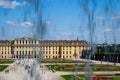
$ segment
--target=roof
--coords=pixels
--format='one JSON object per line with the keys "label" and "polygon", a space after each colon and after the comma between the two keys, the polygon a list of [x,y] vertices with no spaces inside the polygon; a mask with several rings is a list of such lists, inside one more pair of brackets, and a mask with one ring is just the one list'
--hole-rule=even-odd
{"label": "roof", "polygon": [[0,43],[3,44],[10,44],[11,42],[12,41],[4,40],[0,40]]}
{"label": "roof", "polygon": [[87,42],[83,40],[43,40],[39,42],[42,43],[64,43],[73,44],[71,43],[78,44],[76,43],[80,44],[82,43],[83,44],[87,44]]}

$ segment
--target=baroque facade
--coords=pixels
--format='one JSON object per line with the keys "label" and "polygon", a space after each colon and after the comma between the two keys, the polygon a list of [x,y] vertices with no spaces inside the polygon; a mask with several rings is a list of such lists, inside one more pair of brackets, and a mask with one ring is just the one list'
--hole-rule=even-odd
{"label": "baroque facade", "polygon": [[2,39],[0,42],[0,59],[10,59],[12,55],[11,54],[11,42],[7,40],[3,41]]}
{"label": "baroque facade", "polygon": [[43,41],[27,38],[19,38],[21,39],[17,39],[10,41],[0,41],[0,59],[9,59],[14,58],[12,59],[28,58],[45,58],[43,59],[50,58],[56,58],[69,59],[80,58],[82,54],[82,51],[88,49],[87,46],[87,42],[82,40],[43,40]]}

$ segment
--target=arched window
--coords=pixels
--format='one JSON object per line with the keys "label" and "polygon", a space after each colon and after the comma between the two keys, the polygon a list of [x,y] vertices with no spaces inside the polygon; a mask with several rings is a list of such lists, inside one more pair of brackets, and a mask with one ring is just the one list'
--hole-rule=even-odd
{"label": "arched window", "polygon": [[30,52],[29,50],[29,54],[30,56]]}
{"label": "arched window", "polygon": [[26,43],[27,45],[27,41],[26,39]]}
{"label": "arched window", "polygon": [[20,54],[21,56],[21,52],[20,50]]}
{"label": "arched window", "polygon": [[36,55],[36,51],[34,51],[35,56]]}
{"label": "arched window", "polygon": [[18,51],[16,53],[18,56]]}
{"label": "arched window", "polygon": [[27,54],[27,50],[25,53]]}
{"label": "arched window", "polygon": [[23,56],[24,55],[24,51],[22,51]]}

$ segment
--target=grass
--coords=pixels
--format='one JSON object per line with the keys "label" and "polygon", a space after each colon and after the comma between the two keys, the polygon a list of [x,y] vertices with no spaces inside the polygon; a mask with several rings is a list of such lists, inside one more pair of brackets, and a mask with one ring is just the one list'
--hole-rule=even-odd
{"label": "grass", "polygon": [[72,75],[62,75],[62,77],[66,80],[81,80]]}
{"label": "grass", "polygon": [[14,60],[0,60],[0,64],[9,64],[14,62]]}
{"label": "grass", "polygon": [[0,71],[2,71],[8,67],[8,65],[0,65]]}

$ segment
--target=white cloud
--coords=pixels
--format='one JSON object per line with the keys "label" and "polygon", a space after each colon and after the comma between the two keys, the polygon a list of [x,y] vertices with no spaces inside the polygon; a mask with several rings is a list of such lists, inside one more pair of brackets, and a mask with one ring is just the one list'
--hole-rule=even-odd
{"label": "white cloud", "polygon": [[23,6],[27,4],[27,2],[25,2],[25,1],[21,3],[16,1],[3,0],[0,0],[0,6],[2,6],[4,8],[14,8],[19,6]]}
{"label": "white cloud", "polygon": [[112,16],[111,19],[116,20],[116,19],[120,19],[120,18],[119,14],[118,16]]}
{"label": "white cloud", "polygon": [[114,13],[117,15],[120,15],[120,11]]}
{"label": "white cloud", "polygon": [[104,16],[96,16],[96,19],[103,20],[104,18]]}
{"label": "white cloud", "polygon": [[53,23],[51,21],[47,21],[45,22],[47,25],[51,25]]}
{"label": "white cloud", "polygon": [[33,23],[29,22],[23,22],[19,24],[22,26],[33,26]]}
{"label": "white cloud", "polygon": [[6,24],[12,25],[16,25],[16,23],[11,21],[6,21]]}
{"label": "white cloud", "polygon": [[72,35],[74,33],[68,32],[64,32],[63,35]]}
{"label": "white cloud", "polygon": [[29,22],[28,21],[19,23],[11,21],[7,21],[6,24],[14,26],[21,26],[25,27],[29,26],[33,26],[33,23]]}
{"label": "white cloud", "polygon": [[112,29],[105,29],[105,33],[106,32],[112,31]]}

